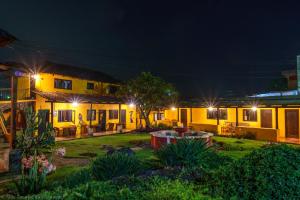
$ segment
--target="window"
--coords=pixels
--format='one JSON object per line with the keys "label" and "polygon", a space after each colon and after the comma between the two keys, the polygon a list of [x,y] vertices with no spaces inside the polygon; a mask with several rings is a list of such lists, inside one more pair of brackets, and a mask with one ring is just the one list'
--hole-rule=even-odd
{"label": "window", "polygon": [[253,109],[244,109],[243,112],[243,120],[246,121],[257,121],[257,112],[252,110]]}
{"label": "window", "polygon": [[94,88],[94,83],[92,83],[88,82],[87,85],[87,89],[93,90]]}
{"label": "window", "polygon": [[58,113],[58,122],[74,122],[73,117],[75,116],[74,113],[76,111],[70,110],[59,110]]}
{"label": "window", "polygon": [[118,88],[118,86],[109,85],[107,89],[108,89],[107,93],[110,94],[115,94],[117,92]]}
{"label": "window", "polygon": [[54,80],[54,87],[60,89],[65,89],[72,90],[72,82],[71,80],[55,79]]}
{"label": "window", "polygon": [[[207,119],[217,119],[217,109],[215,109],[211,110],[211,111],[207,109]],[[227,118],[227,109],[219,109],[219,119],[222,120],[226,120]]]}
{"label": "window", "polygon": [[118,110],[109,110],[109,119],[118,119]]}
{"label": "window", "polygon": [[95,121],[96,119],[96,110],[87,110],[87,121],[91,121],[89,120]]}
{"label": "window", "polygon": [[165,118],[164,117],[164,113],[154,113],[154,121],[160,120],[164,120]]}

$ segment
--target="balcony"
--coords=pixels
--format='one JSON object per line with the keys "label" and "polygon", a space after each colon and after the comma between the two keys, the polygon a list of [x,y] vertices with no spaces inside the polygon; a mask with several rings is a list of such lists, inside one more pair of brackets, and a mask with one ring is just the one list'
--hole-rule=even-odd
{"label": "balcony", "polygon": [[[17,99],[20,100],[26,100],[31,99],[30,93],[30,89],[18,89],[17,94]],[[0,88],[0,101],[9,101],[11,99],[10,88]]]}

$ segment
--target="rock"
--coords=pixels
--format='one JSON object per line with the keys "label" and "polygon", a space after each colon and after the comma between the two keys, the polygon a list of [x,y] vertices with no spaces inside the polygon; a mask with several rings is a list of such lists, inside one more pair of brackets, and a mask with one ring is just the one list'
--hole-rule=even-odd
{"label": "rock", "polygon": [[135,153],[131,148],[127,147],[123,147],[119,149],[116,149],[112,147],[111,149],[108,149],[106,155],[110,155],[114,153],[120,153],[125,154],[129,156],[133,156]]}

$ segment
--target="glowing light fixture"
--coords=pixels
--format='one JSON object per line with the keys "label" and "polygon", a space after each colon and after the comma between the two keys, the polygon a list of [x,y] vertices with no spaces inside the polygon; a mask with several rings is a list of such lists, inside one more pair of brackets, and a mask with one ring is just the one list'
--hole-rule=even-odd
{"label": "glowing light fixture", "polygon": [[252,108],[252,112],[253,110],[254,112],[258,109],[257,108],[256,106],[252,106],[251,110]]}
{"label": "glowing light fixture", "polygon": [[32,78],[36,80],[40,80],[40,75],[39,74],[35,74],[31,76],[33,77]]}
{"label": "glowing light fixture", "polygon": [[214,107],[210,106],[208,108],[209,111],[213,111],[214,109]]}
{"label": "glowing light fixture", "polygon": [[173,105],[171,108],[172,111],[175,111],[176,109]]}
{"label": "glowing light fixture", "polygon": [[77,101],[73,101],[72,104],[73,107],[77,107],[78,106],[78,102]]}
{"label": "glowing light fixture", "polygon": [[130,103],[129,106],[131,108],[132,108],[136,105],[134,103]]}

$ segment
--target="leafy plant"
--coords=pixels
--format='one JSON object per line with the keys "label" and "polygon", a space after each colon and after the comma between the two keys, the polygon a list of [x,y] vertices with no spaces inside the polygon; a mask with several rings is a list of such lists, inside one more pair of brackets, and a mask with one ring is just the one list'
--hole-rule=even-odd
{"label": "leafy plant", "polygon": [[112,179],[112,178],[124,175],[132,175],[139,171],[140,167],[140,163],[138,159],[134,156],[132,156],[122,153],[116,152],[110,155],[106,155],[105,157],[99,157],[93,162],[91,167],[92,171],[92,175],[98,180],[105,180]]}
{"label": "leafy plant", "polygon": [[122,85],[117,93],[118,96],[122,98],[127,102],[133,102],[135,103],[140,114],[140,119],[144,119],[146,123],[146,129],[151,128],[151,125],[149,117],[150,113],[154,110],[158,110],[175,103],[177,98],[178,94],[174,87],[170,84],[158,77],[154,76],[150,73],[142,72],[138,77],[127,82],[126,84]]}
{"label": "leafy plant", "polygon": [[72,188],[81,184],[84,184],[92,180],[92,177],[90,168],[85,168],[78,171],[73,174],[72,174],[65,178],[62,184],[61,184],[63,187]]}
{"label": "leafy plant", "polygon": [[32,155],[36,152],[38,154],[40,154],[42,150],[49,149],[55,144],[55,140],[53,128],[52,128],[51,124],[47,123],[46,122],[46,118],[45,113],[41,112],[40,111],[37,115],[33,112],[32,108],[28,108],[25,110],[26,118],[26,128],[22,130],[21,134],[18,135],[17,142],[17,148],[21,149],[23,156],[28,156]]}
{"label": "leafy plant", "polygon": [[203,159],[208,150],[207,144],[204,141],[200,140],[195,140],[179,139],[176,144],[172,144],[166,145],[157,151],[156,154],[159,159],[164,166],[177,167],[190,167],[199,166],[203,164]]}
{"label": "leafy plant", "polygon": [[226,199],[236,198],[237,199],[298,199],[300,195],[300,151],[286,145],[272,145],[255,151],[239,160],[233,162],[227,166],[220,168],[212,177],[210,184],[210,191],[214,194],[218,195]]}
{"label": "leafy plant", "polygon": [[21,179],[20,180],[15,182],[15,184],[17,188],[19,194],[22,195],[35,194],[41,191],[44,186],[46,182],[46,178],[47,172],[46,168],[41,168],[35,154],[33,162],[33,166],[29,169],[28,175],[24,170],[24,168],[23,167]]}

